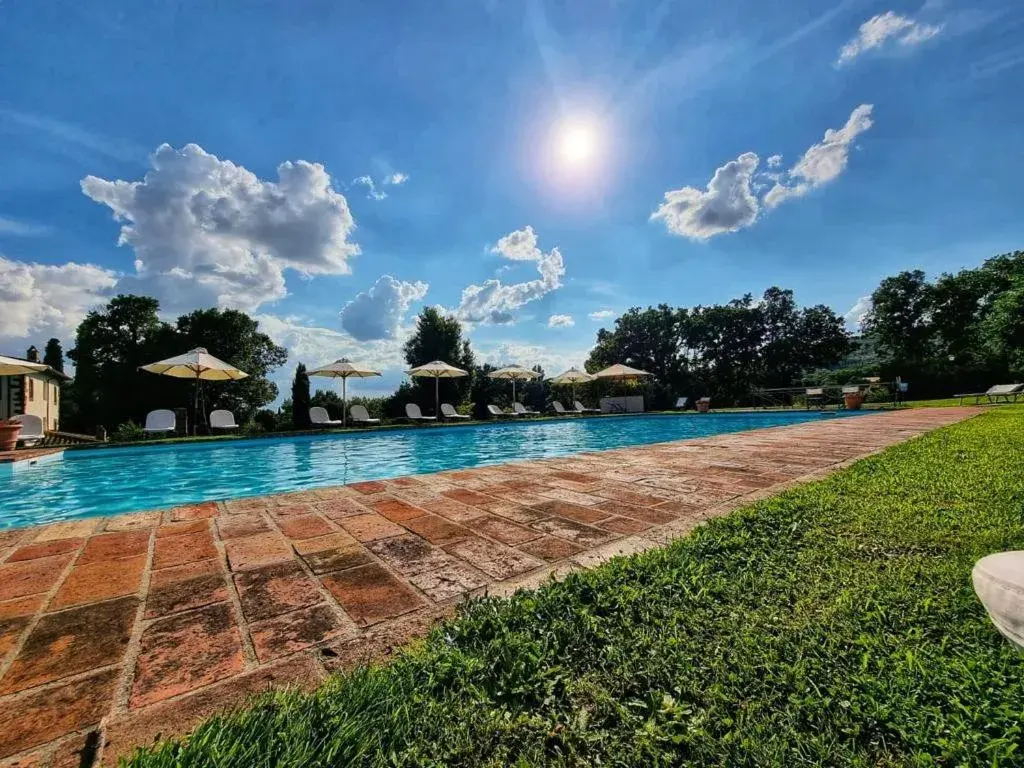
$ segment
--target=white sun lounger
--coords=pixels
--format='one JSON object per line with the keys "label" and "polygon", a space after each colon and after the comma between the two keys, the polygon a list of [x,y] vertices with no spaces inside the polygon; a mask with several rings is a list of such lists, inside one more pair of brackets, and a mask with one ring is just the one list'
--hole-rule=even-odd
{"label": "white sun lounger", "polygon": [[407,403],[405,406],[406,415],[408,419],[415,421],[436,421],[436,416],[424,416],[421,411],[420,407],[414,403]]}
{"label": "white sun lounger", "polygon": [[209,425],[211,429],[224,430],[238,429],[239,427],[232,412],[228,410],[222,410],[218,409],[213,411],[209,414]]}
{"label": "white sun lounger", "polygon": [[493,417],[498,418],[519,416],[520,414],[513,412],[504,412],[497,406],[493,404],[487,404],[487,412]]}
{"label": "white sun lounger", "polygon": [[984,392],[978,393],[964,393],[953,395],[959,399],[961,404],[965,398],[973,397],[976,405],[982,397],[986,397],[990,403],[998,402],[1000,397],[1005,402],[1016,402],[1018,397],[1024,395],[1024,384],[1012,384],[994,385]]}
{"label": "white sun lounger", "polygon": [[166,409],[160,409],[149,412],[147,415],[143,431],[147,433],[167,433],[174,432],[176,428],[176,419],[173,411]]}
{"label": "white sun lounger", "polygon": [[472,418],[468,415],[459,414],[451,404],[447,403],[442,403],[440,407],[442,415],[447,419],[462,420],[467,420]]}
{"label": "white sun lounger", "polygon": [[342,426],[342,420],[331,420],[326,409],[320,406],[314,406],[309,409],[309,414],[312,425],[317,426]]}
{"label": "white sun lounger", "polygon": [[689,402],[689,397],[681,397],[677,399],[675,405],[675,409],[685,409]]}
{"label": "white sun lounger", "polygon": [[515,414],[520,415],[539,415],[539,412],[532,410],[527,409],[524,405],[516,401],[513,405],[513,410]]}
{"label": "white sun lounger", "polygon": [[552,401],[551,405],[556,414],[561,415],[572,415],[577,412],[566,410],[560,401]]}
{"label": "white sun lounger", "polygon": [[601,409],[588,408],[583,405],[581,401],[575,399],[574,406],[577,413],[601,413]]}
{"label": "white sun lounger", "polygon": [[363,424],[379,424],[381,419],[375,418],[371,418],[364,405],[354,404],[349,409],[350,420],[354,423]]}
{"label": "white sun lounger", "polygon": [[32,445],[42,440],[45,436],[44,432],[42,419],[38,416],[31,414],[23,414],[12,417],[12,421],[20,423],[22,427],[17,440],[27,446]]}

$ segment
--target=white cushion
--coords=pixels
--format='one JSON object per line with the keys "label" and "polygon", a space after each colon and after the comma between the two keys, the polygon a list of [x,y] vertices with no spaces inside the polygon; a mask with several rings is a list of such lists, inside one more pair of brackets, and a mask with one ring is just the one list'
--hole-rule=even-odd
{"label": "white cushion", "polygon": [[1005,636],[1019,646],[1024,647],[1024,551],[1009,551],[986,556],[977,562],[973,570],[972,575],[975,590],[997,629]]}

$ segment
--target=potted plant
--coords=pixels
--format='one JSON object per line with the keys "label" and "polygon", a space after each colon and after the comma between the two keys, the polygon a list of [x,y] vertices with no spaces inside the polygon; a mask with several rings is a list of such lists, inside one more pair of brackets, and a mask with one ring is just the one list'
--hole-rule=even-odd
{"label": "potted plant", "polygon": [[22,426],[20,422],[12,419],[0,420],[0,452],[13,451],[16,447],[18,439]]}
{"label": "potted plant", "polygon": [[859,410],[864,400],[864,396],[862,392],[858,391],[859,392],[848,392],[843,394],[844,405],[847,410]]}

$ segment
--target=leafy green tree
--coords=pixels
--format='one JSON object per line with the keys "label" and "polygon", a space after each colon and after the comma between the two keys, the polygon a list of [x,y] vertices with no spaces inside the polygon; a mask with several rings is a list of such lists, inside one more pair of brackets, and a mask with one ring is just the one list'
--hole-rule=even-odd
{"label": "leafy green tree", "polygon": [[291,406],[293,426],[298,429],[305,429],[311,426],[309,411],[311,406],[310,383],[306,367],[303,363],[299,363],[296,368],[291,389]]}
{"label": "leafy green tree", "polygon": [[865,334],[872,337],[882,354],[893,360],[914,365],[919,365],[931,358],[934,350],[934,328],[930,321],[934,307],[934,291],[921,270],[903,271],[896,276],[885,278],[872,295],[872,306],[866,316],[863,326]]}
{"label": "leafy green tree", "polygon": [[1024,377],[1024,279],[997,295],[981,325],[988,350],[1014,378]]}
{"label": "leafy green tree", "polygon": [[[425,307],[417,318],[415,331],[405,343],[404,348],[405,359],[410,367],[416,367],[436,360],[440,360],[469,372],[468,377],[441,379],[438,390],[441,402],[448,402],[457,405],[466,401],[472,387],[475,359],[468,340],[463,338],[461,325],[455,317],[445,315],[433,307]],[[434,379],[416,378],[412,390],[403,390],[412,397],[404,402],[415,402],[423,408],[425,413],[434,411]]]}
{"label": "leafy green tree", "polygon": [[47,343],[45,348],[42,362],[52,368],[62,373],[64,372],[64,355],[61,343],[58,338],[50,338]]}

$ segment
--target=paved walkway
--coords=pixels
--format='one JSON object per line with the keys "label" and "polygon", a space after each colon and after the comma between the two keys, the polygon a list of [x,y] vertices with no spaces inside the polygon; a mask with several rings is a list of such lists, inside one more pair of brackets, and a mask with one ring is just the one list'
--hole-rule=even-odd
{"label": "paved walkway", "polygon": [[594,566],[616,554],[640,551],[683,536],[702,520],[793,484],[824,475],[850,461],[923,432],[971,416],[980,409],[950,408],[881,413],[700,439],[292,493],[61,523],[0,534],[0,767],[111,764],[131,746],[188,729],[202,717],[270,684],[314,685],[328,671],[387,654],[391,648],[419,634],[468,594],[506,594],[575,568]]}

